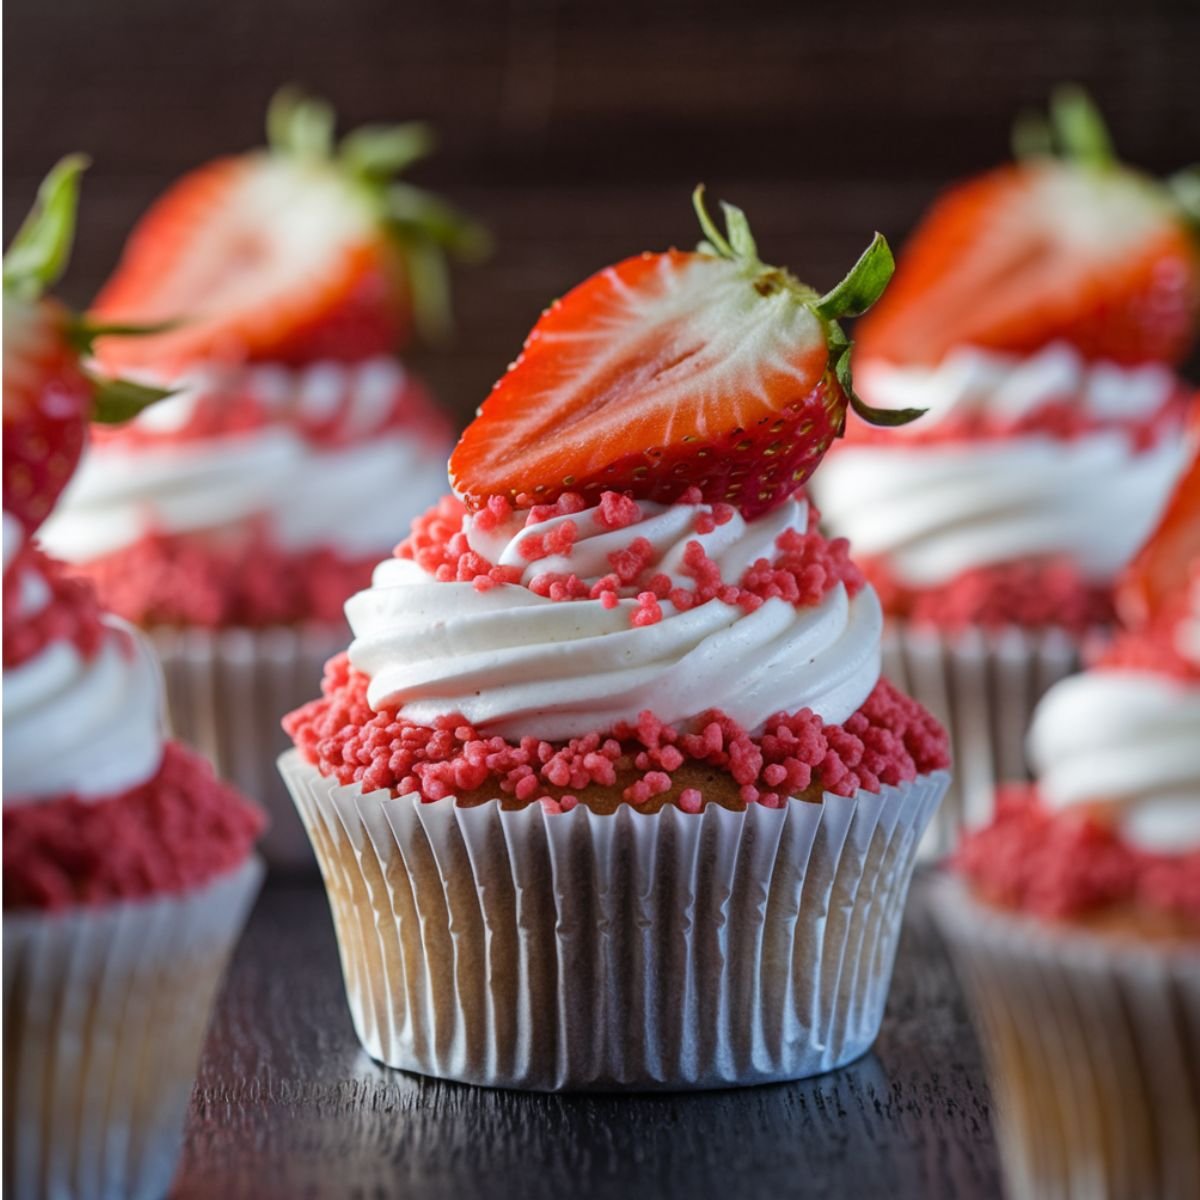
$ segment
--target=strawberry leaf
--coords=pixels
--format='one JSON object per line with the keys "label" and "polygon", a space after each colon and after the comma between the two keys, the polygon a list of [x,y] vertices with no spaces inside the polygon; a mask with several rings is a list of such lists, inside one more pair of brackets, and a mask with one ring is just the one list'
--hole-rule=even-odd
{"label": "strawberry leaf", "polygon": [[861,315],[876,302],[890,280],[895,268],[894,258],[886,239],[877,231],[871,243],[842,281],[818,300],[814,306],[816,312],[827,321],[835,321],[843,317]]}
{"label": "strawberry leaf", "polygon": [[269,104],[266,123],[268,142],[272,150],[311,159],[327,159],[332,156],[334,143],[335,117],[332,106],[325,101],[307,96],[300,89],[288,85],[276,92]]}
{"label": "strawberry leaf", "polygon": [[152,404],[172,394],[170,390],[142,384],[130,380],[106,378],[94,375],[87,375],[93,386],[94,405],[91,418],[95,422],[106,424],[117,424],[130,420]]}
{"label": "strawberry leaf", "polygon": [[423,122],[408,122],[393,126],[375,125],[361,127],[346,135],[339,146],[339,157],[351,173],[366,180],[389,180],[433,151],[436,139],[431,128]]}
{"label": "strawberry leaf", "polygon": [[756,243],[751,233],[748,221],[743,210],[722,200],[721,207],[724,214],[728,239],[734,256],[757,262],[758,256]]}
{"label": "strawberry leaf", "polygon": [[[699,248],[701,252],[711,254],[716,257],[732,259],[738,256],[726,235],[721,233],[708,211],[704,199],[705,185],[701,183],[696,185],[693,194],[693,206],[705,237]],[[743,213],[741,218],[745,220]]]}
{"label": "strawberry leaf", "polygon": [[90,162],[85,156],[76,154],[61,159],[50,172],[40,186],[34,207],[12,241],[3,263],[3,285],[28,299],[36,298],[57,281],[65,268],[74,240],[76,212],[81,177]]}
{"label": "strawberry leaf", "polygon": [[1178,207],[1195,230],[1200,231],[1200,165],[1192,165],[1177,172],[1166,180],[1166,185]]}
{"label": "strawberry leaf", "polygon": [[66,327],[66,335],[71,345],[82,355],[89,355],[93,352],[96,339],[109,336],[130,337],[149,336],[172,331],[186,322],[179,319],[150,323],[112,323],[94,322],[85,316],[72,316]]}
{"label": "strawberry leaf", "polygon": [[1052,95],[1050,105],[1050,118],[1057,143],[1064,156],[1081,164],[1096,167],[1112,166],[1116,159],[1110,136],[1100,112],[1082,87],[1072,84],[1059,87]]}

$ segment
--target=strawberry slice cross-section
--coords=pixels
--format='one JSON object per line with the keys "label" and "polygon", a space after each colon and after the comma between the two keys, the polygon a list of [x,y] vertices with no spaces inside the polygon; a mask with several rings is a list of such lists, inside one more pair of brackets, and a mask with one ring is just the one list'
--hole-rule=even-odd
{"label": "strawberry slice cross-section", "polygon": [[694,201],[707,239],[695,252],[642,253],[603,270],[554,303],[534,326],[518,359],[495,387],[450,458],[451,484],[471,508],[496,495],[546,502],[569,490],[593,499],[603,490],[626,491],[639,498],[670,501],[696,486],[707,500],[735,503],[748,517],[771,508],[803,484],[844,425],[846,408],[852,402],[868,419],[897,424],[917,413],[877,413],[854,398],[849,369],[849,344],[837,318],[862,312],[878,296],[891,273],[891,253],[879,234],[841,285],[823,297],[782,269],[762,264],[743,212],[725,204],[727,233],[714,226],[698,188]]}
{"label": "strawberry slice cross-section", "polygon": [[171,322],[161,335],[132,342],[101,338],[96,349],[107,368],[143,370],[170,378],[198,360],[272,360],[297,366],[326,357],[350,361],[396,350],[414,319],[426,336],[439,336],[449,319],[445,256],[473,258],[486,251],[486,234],[436,197],[395,179],[396,174],[430,150],[432,136],[425,125],[367,126],[334,143],[334,116],[327,104],[283,91],[268,113],[269,148],[215,160],[188,173],[159,198],[132,232],[116,270],[95,300],[92,316],[105,324]]}
{"label": "strawberry slice cross-section", "polygon": [[1133,365],[1151,361],[1179,362],[1194,340],[1200,308],[1200,251],[1193,208],[1200,185],[1185,171],[1165,185],[1117,162],[1098,112],[1077,88],[1057,92],[1048,122],[1028,117],[1018,128],[1019,160],[957,185],[936,202],[903,249],[894,281],[885,298],[857,330],[861,356],[903,364],[937,365],[951,350],[964,346],[1023,356],[1056,341],[1067,342],[1088,358]]}

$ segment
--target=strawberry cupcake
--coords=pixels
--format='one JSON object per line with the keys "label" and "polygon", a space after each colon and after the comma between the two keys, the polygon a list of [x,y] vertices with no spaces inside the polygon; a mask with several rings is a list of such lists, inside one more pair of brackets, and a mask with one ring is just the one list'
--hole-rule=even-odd
{"label": "strawberry cupcake", "polygon": [[122,384],[98,383],[79,370],[77,346],[90,336],[88,327],[41,294],[66,255],[81,163],[66,159],[43,186],[40,211],[13,243],[4,271],[3,674],[4,1194],[11,1197],[160,1196],[168,1189],[180,1145],[184,1117],[214,994],[262,876],[253,848],[263,817],[192,750],[164,738],[162,692],[157,664],[146,642],[130,626],[101,610],[91,586],[45,556],[30,540],[78,459],[90,416],[108,416],[147,396]]}
{"label": "strawberry cupcake", "polygon": [[1025,158],[956,187],[938,201],[907,245],[890,293],[859,328],[859,386],[876,406],[927,408],[924,420],[884,439],[866,426],[855,426],[816,482],[814,493],[830,531],[850,538],[889,615],[885,654],[888,669],[947,722],[959,765],[935,849],[948,849],[960,821],[971,827],[989,818],[995,781],[1026,774],[1023,741],[1032,705],[1045,688],[1075,667],[1081,638],[1111,621],[1111,584],[1152,528],[1185,457],[1179,431],[1192,393],[1173,371],[1193,341],[1200,298],[1200,244],[1172,191],[1115,162],[1099,117],[1080,94],[1067,91],[1055,98],[1052,123],[1030,147],[1031,126],[1023,126]]}
{"label": "strawberry cupcake", "polygon": [[1135,567],[1132,583],[1140,615],[1086,672],[1055,684],[1038,706],[1030,734],[1030,754],[1038,780],[1003,792],[993,822],[967,837],[957,857],[960,880],[942,880],[938,911],[977,1013],[997,1095],[1000,1138],[1013,1194],[1032,1197],[1074,1195],[1189,1197],[1200,1194],[1200,1065],[1195,1034],[1200,1025],[1200,461],[1196,458],[1163,526]]}
{"label": "strawberry cupcake", "polygon": [[429,147],[429,132],[417,125],[358,130],[334,146],[328,107],[285,95],[274,104],[268,123],[272,148],[210,162],[179,181],[152,207],[131,235],[121,262],[94,304],[92,318],[99,326],[160,325],[139,339],[98,336],[95,351],[102,366],[170,386],[175,394],[121,429],[100,433],[43,537],[48,548],[92,578],[107,606],[152,634],[165,669],[172,722],[182,737],[205,750],[248,792],[280,808],[265,853],[284,865],[312,859],[271,763],[279,748],[278,718],[304,694],[296,689],[345,639],[342,602],[369,581],[372,565],[394,545],[394,531],[435,500],[442,488],[452,431],[423,388],[394,355],[414,320],[429,334],[445,325],[443,251],[471,251],[483,236],[431,197],[392,178]]}
{"label": "strawberry cupcake", "polygon": [[727,234],[711,222],[697,193],[706,240],[695,253],[641,254],[589,278],[545,313],[450,458],[452,494],[427,513],[346,609],[354,640],[327,665],[321,696],[284,721],[297,746],[279,761],[315,848],[331,901],[354,1024],[368,1053],[391,1066],[479,1084],[550,1090],[703,1088],[795,1078],[841,1066],[869,1048],[881,1021],[915,849],[948,781],[946,735],[925,710],[879,676],[882,610],[842,542],[823,539],[798,489],[854,408],[873,415],[854,395],[840,316],[866,308],[890,277],[890,254],[879,238],[844,282],[824,297],[759,259],[743,213],[726,205]]}

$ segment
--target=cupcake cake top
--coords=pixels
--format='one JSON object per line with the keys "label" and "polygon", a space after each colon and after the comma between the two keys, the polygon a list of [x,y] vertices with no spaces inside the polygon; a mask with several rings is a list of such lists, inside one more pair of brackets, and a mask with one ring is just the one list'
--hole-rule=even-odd
{"label": "cupcake cake top", "polygon": [[90,586],[41,553],[32,539],[80,457],[90,417],[120,419],[158,396],[150,390],[90,377],[79,364],[79,348],[90,340],[90,328],[42,293],[56,278],[69,250],[81,160],[62,162],[42,186],[40,204],[5,258],[3,516],[4,908],[55,908],[177,890],[206,880],[245,860],[262,822],[256,810],[215,778],[203,760],[164,739],[159,670],[147,646],[132,629],[102,611]]}
{"label": "cupcake cake top", "polygon": [[1085,672],[1056,684],[1038,706],[1029,735],[1029,754],[1038,782],[1030,788],[1014,788],[1002,797],[994,824],[968,837],[958,857],[963,871],[986,899],[1046,916],[1114,924],[1119,928],[1200,936],[1200,455],[1195,455],[1159,528],[1123,580],[1120,592],[1128,624]]}
{"label": "cupcake cake top", "polygon": [[322,697],[284,722],[308,759],[342,782],[470,804],[500,796],[502,803],[598,807],[766,803],[900,782],[945,764],[945,736],[924,710],[879,680],[881,613],[842,542],[825,540],[798,490],[854,408],[876,418],[855,396],[840,315],[866,307],[886,282],[891,260],[879,238],[847,279],[824,297],[760,261],[743,214],[726,205],[728,235],[717,230],[697,193],[696,203],[708,239],[697,252],[638,256],[592,277],[548,309],[460,442],[449,463],[455,492],[424,516],[346,609],[355,640],[329,667]]}
{"label": "cupcake cake top", "polygon": [[1194,221],[1176,192],[1117,162],[1099,116],[1082,94],[1069,88],[1055,97],[1049,122],[1024,122],[1019,160],[955,187],[934,205],[904,249],[892,288],[859,327],[859,386],[869,402],[884,408],[926,407],[926,418],[885,438],[869,426],[855,425],[816,483],[814,492],[832,529],[851,538],[889,613],[946,629],[972,625],[1062,626],[1076,633],[1111,619],[1110,584],[1148,535],[1184,458],[1178,434],[1193,393],[1174,373],[1194,340],[1200,308],[1200,247]]}

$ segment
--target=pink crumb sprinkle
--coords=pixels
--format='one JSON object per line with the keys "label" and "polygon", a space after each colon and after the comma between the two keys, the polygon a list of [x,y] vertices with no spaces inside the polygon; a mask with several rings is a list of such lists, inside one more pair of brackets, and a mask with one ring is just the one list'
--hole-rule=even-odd
{"label": "pink crumb sprinkle", "polygon": [[[366,699],[367,678],[353,669],[344,653],[328,662],[321,697],[287,716],[283,724],[307,760],[342,784],[360,784],[366,791],[384,787],[398,795],[416,792],[428,803],[491,785],[496,793],[528,804],[559,789],[559,806],[588,786],[614,787],[621,761],[633,765],[640,775],[622,791],[635,806],[672,791],[674,775],[692,762],[731,776],[745,802],[773,806],[818,784],[822,789],[842,796],[904,782],[949,763],[945,732],[921,706],[882,680],[861,708],[842,725],[826,725],[809,710],[771,716],[760,735],[752,735],[722,712],[710,710],[686,729],[675,728],[647,710],[635,721],[558,743],[527,737],[515,742],[481,733],[455,714],[424,727],[404,720],[393,710],[372,711]],[[685,788],[686,804],[703,806],[700,791]]]}
{"label": "pink crumb sprinkle", "polygon": [[621,493],[606,491],[601,496],[596,517],[597,524],[608,530],[615,530],[627,527],[639,521],[641,517],[641,510],[636,501]]}
{"label": "pink crumb sprinkle", "polygon": [[631,615],[631,624],[635,627],[644,627],[661,622],[663,615],[658,599],[654,592],[648,591],[639,594],[637,598],[637,607]]}
{"label": "pink crumb sprinkle", "polygon": [[[642,627],[662,620],[661,602],[668,601],[680,612],[716,599],[752,613],[769,599],[779,598],[798,606],[815,606],[839,583],[853,596],[863,587],[863,575],[849,557],[845,539],[826,540],[814,528],[807,531],[786,530],[776,538],[774,558],[758,558],[737,581],[723,579],[720,568],[697,539],[686,544],[680,569],[693,583],[681,586],[669,574],[656,568],[656,549],[645,536],[635,536],[627,545],[608,553],[609,573],[590,584],[571,573],[539,572],[526,585],[536,594],[556,601],[591,599],[612,610],[623,598],[638,601],[629,613],[632,627]],[[472,582],[478,591],[487,591],[500,583],[521,583],[520,568],[497,568],[470,548],[463,527],[464,508],[449,496],[414,522],[411,535],[396,549],[399,556],[412,559],[439,581]],[[582,534],[577,522],[568,518],[586,506],[582,496],[566,492],[554,504],[531,506],[525,526],[557,519],[558,523],[546,531],[527,533],[517,541],[517,551],[526,562],[570,556]],[[593,518],[602,529],[622,529],[641,519],[638,504],[622,493],[604,492]],[[718,503],[696,514],[696,531],[709,532],[732,519],[736,512],[732,504]],[[492,528],[514,511],[507,500],[495,497],[473,518],[477,528]],[[657,603],[644,599],[649,592]]]}

